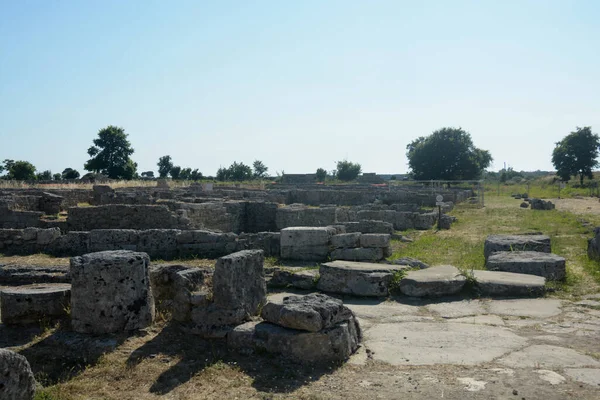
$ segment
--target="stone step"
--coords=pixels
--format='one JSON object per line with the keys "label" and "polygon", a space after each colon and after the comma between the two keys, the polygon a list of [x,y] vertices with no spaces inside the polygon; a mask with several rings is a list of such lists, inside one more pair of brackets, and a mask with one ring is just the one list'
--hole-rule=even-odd
{"label": "stone step", "polygon": [[565,258],[549,253],[530,251],[515,251],[511,252],[501,252],[493,254],[489,257],[486,263],[486,268],[491,271],[499,271],[510,272],[540,276],[550,280],[561,280],[565,278],[566,274],[566,263]]}
{"label": "stone step", "polygon": [[538,252],[551,253],[551,242],[549,236],[538,234],[534,234],[530,235],[490,235],[486,238],[484,246],[484,254],[486,261],[494,252],[534,251]]}
{"label": "stone step", "polygon": [[316,285],[316,281],[319,274],[319,269],[302,269],[295,271],[292,269],[280,269],[273,271],[272,277],[268,282],[268,286],[273,287],[289,287],[306,290],[313,289]]}
{"label": "stone step", "polygon": [[395,273],[412,268],[409,266],[347,261],[336,260],[332,262],[322,264],[319,271],[320,277],[316,287],[320,290],[326,292],[355,295],[360,296],[389,296],[389,285],[392,280]]}
{"label": "stone step", "polygon": [[481,295],[488,296],[519,297],[528,297],[539,296],[544,295],[546,279],[539,276],[516,273],[478,270],[474,270],[473,275],[478,289]]}
{"label": "stone step", "polygon": [[400,292],[406,295],[417,297],[437,297],[456,294],[461,291],[466,282],[466,278],[457,267],[447,265],[445,266],[437,266],[417,271],[410,271],[400,282]]}
{"label": "stone step", "polygon": [[69,265],[59,266],[47,266],[25,265],[0,265],[0,284],[11,285],[22,285],[38,283],[67,283],[70,281],[69,274]]}
{"label": "stone step", "polygon": [[0,291],[0,316],[3,323],[17,325],[37,323],[45,319],[57,319],[66,316],[70,303],[71,284],[37,284],[35,285],[28,285],[5,288]]}

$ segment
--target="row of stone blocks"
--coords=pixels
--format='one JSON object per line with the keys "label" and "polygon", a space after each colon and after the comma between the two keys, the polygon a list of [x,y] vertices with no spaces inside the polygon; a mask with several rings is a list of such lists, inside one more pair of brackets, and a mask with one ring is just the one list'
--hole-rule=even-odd
{"label": "row of stone blocks", "polygon": [[486,240],[484,246],[484,254],[486,262],[486,268],[491,271],[501,271],[535,275],[543,277],[549,280],[563,280],[566,276],[566,259],[551,253],[551,240],[549,236],[540,234],[532,234],[530,235],[489,235]]}
{"label": "row of stone blocks", "polygon": [[365,234],[358,232],[346,233],[344,227],[338,226],[330,227],[295,227],[282,229],[280,246],[281,258],[293,260],[313,261],[340,260],[363,261],[379,261],[391,255],[390,248],[390,234]]}

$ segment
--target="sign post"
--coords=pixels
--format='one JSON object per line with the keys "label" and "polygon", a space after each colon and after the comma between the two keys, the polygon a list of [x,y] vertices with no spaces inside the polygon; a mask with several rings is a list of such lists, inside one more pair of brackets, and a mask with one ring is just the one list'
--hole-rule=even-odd
{"label": "sign post", "polygon": [[441,207],[443,204],[443,196],[441,195],[437,195],[436,198],[436,204],[438,207],[438,230],[441,230]]}

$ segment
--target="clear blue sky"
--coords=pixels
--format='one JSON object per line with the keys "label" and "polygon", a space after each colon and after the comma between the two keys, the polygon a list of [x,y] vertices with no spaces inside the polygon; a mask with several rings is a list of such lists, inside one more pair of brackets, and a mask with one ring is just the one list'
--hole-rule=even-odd
{"label": "clear blue sky", "polygon": [[491,151],[496,171],[506,163],[518,170],[552,169],[550,158],[554,143],[579,126],[590,126],[600,134],[600,1],[458,1],[311,1],[57,1],[0,0],[0,159],[30,160],[39,170],[62,171],[66,166],[82,170],[88,150],[99,129],[111,124],[124,127],[135,150],[133,157],[140,171],[155,170],[158,157],[169,153],[177,166],[198,168],[207,176],[237,160],[249,164],[260,158],[271,172],[312,172],[319,167],[334,169],[335,161],[345,159],[361,163],[365,172],[394,173],[407,172],[405,148],[410,141],[445,126],[462,127],[471,133],[476,146]]}

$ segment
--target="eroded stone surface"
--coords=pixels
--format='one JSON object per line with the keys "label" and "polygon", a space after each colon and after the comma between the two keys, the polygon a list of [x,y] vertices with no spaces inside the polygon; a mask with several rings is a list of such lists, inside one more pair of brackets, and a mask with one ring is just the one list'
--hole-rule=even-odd
{"label": "eroded stone surface", "polygon": [[410,271],[400,282],[400,290],[404,295],[419,297],[437,297],[455,294],[461,291],[467,280],[456,267],[450,266],[438,266],[418,271]]}
{"label": "eroded stone surface", "polygon": [[491,314],[495,314],[502,315],[519,317],[540,318],[548,318],[560,314],[561,301],[553,299],[516,299],[514,300],[497,300],[489,303],[489,310]]}
{"label": "eroded stone surface", "polygon": [[486,261],[489,256],[496,252],[532,251],[550,253],[551,251],[551,244],[550,237],[545,235],[489,235],[486,239],[484,246],[484,254]]}
{"label": "eroded stone surface", "polygon": [[0,349],[0,399],[5,400],[29,400],[34,398],[36,383],[29,364],[25,357],[7,349]]}
{"label": "eroded stone surface", "polygon": [[337,260],[332,262],[322,264],[319,271],[320,277],[317,285],[317,289],[327,292],[346,294],[351,294],[361,296],[387,296],[389,293],[388,287],[393,278],[394,273],[409,268],[406,266],[401,266],[385,264],[367,263]]}
{"label": "eroded stone surface", "polygon": [[509,352],[518,349],[526,344],[527,340],[502,327],[456,323],[434,323],[408,322],[406,323],[379,324],[365,331],[365,344],[373,353],[373,359],[395,365],[421,365],[444,364],[474,365],[479,363],[488,362]]}
{"label": "eroded stone surface", "polygon": [[486,268],[491,271],[500,271],[534,275],[540,276],[552,280],[561,280],[565,278],[566,274],[566,263],[565,258],[552,254],[534,251],[505,251],[490,255],[486,263]]}
{"label": "eroded stone surface", "polygon": [[518,296],[525,297],[541,296],[545,291],[545,287],[546,279],[543,277],[518,273],[474,270],[472,274],[476,281],[476,285],[481,295],[490,296],[497,296],[514,297]]}
{"label": "eroded stone surface", "polygon": [[523,367],[537,368],[541,367],[546,368],[587,367],[600,367],[600,362],[591,357],[579,353],[574,350],[557,346],[545,345],[533,345],[510,354],[497,361],[500,363],[512,367],[525,368]]}
{"label": "eroded stone surface", "polygon": [[54,319],[65,317],[70,306],[71,285],[67,284],[46,284],[44,285],[31,285],[6,288],[0,291],[0,314],[2,322],[6,324],[21,324],[38,323],[43,320]]}
{"label": "eroded stone surface", "polygon": [[600,369],[594,368],[566,368],[565,371],[566,375],[573,379],[573,380],[600,388]]}

